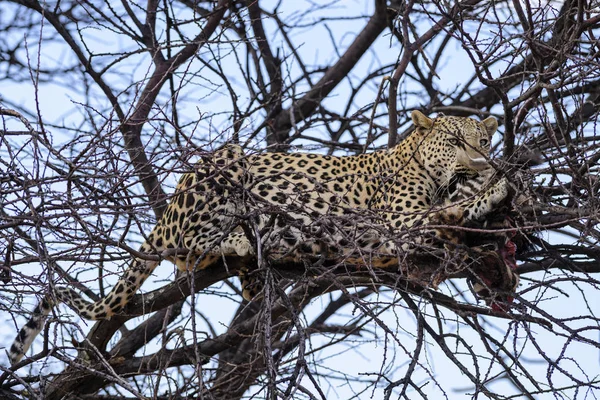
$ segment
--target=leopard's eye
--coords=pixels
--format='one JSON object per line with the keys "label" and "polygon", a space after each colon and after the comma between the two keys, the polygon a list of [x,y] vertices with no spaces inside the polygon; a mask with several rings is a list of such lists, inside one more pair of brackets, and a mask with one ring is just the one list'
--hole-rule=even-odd
{"label": "leopard's eye", "polygon": [[480,142],[479,141],[481,147],[485,147],[489,144],[489,140],[487,139],[481,139]]}
{"label": "leopard's eye", "polygon": [[449,140],[448,138],[448,142],[452,145],[454,146],[458,145],[459,142],[458,139],[454,138],[450,138]]}

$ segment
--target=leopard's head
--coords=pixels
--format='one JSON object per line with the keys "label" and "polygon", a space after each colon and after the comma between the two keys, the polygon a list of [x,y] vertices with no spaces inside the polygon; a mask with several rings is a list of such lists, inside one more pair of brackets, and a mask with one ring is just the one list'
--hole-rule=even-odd
{"label": "leopard's head", "polygon": [[471,118],[439,115],[432,119],[418,111],[413,111],[411,117],[416,129],[415,131],[418,155],[421,163],[438,185],[444,185],[454,176],[458,174],[473,176],[492,167],[489,162],[491,137],[497,129],[498,123],[496,119],[492,117],[487,118],[480,122]]}

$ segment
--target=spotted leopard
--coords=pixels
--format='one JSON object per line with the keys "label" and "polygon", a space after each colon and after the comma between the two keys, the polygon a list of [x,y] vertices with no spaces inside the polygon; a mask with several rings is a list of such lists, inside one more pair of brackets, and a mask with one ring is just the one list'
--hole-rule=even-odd
{"label": "spotted leopard", "polygon": [[[162,254],[182,271],[207,267],[223,256],[256,258],[258,248],[263,256],[274,258],[297,258],[307,254],[341,258],[358,253],[375,266],[387,267],[398,253],[415,251],[433,241],[427,226],[438,221],[438,212],[434,206],[435,195],[457,172],[488,170],[490,138],[497,128],[497,121],[491,117],[479,122],[470,118],[438,115],[434,120],[415,110],[411,116],[416,129],[397,146],[388,150],[342,157],[300,153],[272,153],[246,154],[238,145],[228,145],[200,160],[194,170],[182,176],[168,208],[140,248],[140,254]],[[159,263],[155,258],[133,257],[130,266],[108,295],[95,303],[86,302],[74,289],[58,288],[39,303],[28,323],[21,329],[10,350],[9,357],[13,365],[20,360],[42,328],[48,314],[57,302],[65,302],[85,319],[107,319],[122,310]],[[507,196],[507,181],[502,179],[484,192],[452,211],[454,222],[458,224],[484,217]],[[252,297],[253,293],[244,286],[244,297]],[[378,266],[377,259],[386,260]]]}

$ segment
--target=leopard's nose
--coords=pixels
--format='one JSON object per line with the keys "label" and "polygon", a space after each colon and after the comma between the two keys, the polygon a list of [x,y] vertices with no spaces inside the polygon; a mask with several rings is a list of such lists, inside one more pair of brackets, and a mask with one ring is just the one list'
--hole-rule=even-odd
{"label": "leopard's nose", "polygon": [[478,171],[486,170],[487,169],[491,167],[486,158],[482,157],[472,158],[468,157],[470,158],[469,167]]}
{"label": "leopard's nose", "polygon": [[467,151],[462,151],[457,154],[457,163],[469,169],[477,171],[482,171],[487,169],[491,167],[487,159],[481,153],[476,153],[472,155]]}

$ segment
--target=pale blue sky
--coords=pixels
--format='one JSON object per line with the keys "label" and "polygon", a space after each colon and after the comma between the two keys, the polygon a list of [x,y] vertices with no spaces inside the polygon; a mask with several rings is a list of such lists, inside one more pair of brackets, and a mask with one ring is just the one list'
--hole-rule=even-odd
{"label": "pale blue sky", "polygon": [[[375,310],[381,309],[380,319],[396,334],[394,340],[373,323],[366,325],[364,337],[349,337],[342,343],[316,352],[317,370],[326,375],[332,374],[329,380],[320,381],[329,399],[346,399],[363,389],[361,384],[344,382],[344,374],[369,381],[382,372],[392,381],[404,377],[415,343],[416,319],[392,291],[385,291],[366,299]],[[91,85],[90,95],[92,108],[86,110],[82,105],[86,101],[80,76],[69,82],[42,82],[36,90],[27,75],[20,84],[4,81],[0,85],[0,106],[10,108],[16,105],[34,111],[37,104],[55,146],[73,139],[73,134],[51,124],[80,127],[87,112],[91,113],[103,133],[114,138],[117,147],[119,136],[108,105],[95,85]],[[524,332],[523,327],[495,318],[481,318],[480,322],[485,329],[527,364],[529,373],[537,378],[543,389],[549,375],[556,387],[574,384],[562,372],[551,369],[540,354],[540,348],[551,361],[567,352],[559,365],[583,380],[598,380],[600,353],[590,345],[569,342],[560,327],[554,327],[561,337],[537,325],[530,325],[536,344]],[[362,16],[372,13],[372,1],[349,0],[329,10],[303,15],[310,1],[284,2],[278,10],[284,20],[300,20],[308,25],[324,15],[349,17],[343,21],[327,23],[329,28],[307,26],[290,38],[308,64],[324,66],[337,58],[331,39],[344,50],[367,21]],[[218,79],[205,68],[201,76],[183,84],[179,96],[180,116],[200,145],[218,137],[227,139],[231,134],[230,101]],[[423,389],[430,398],[466,399],[472,391],[471,383],[429,337],[413,379],[424,385]],[[547,292],[531,291],[524,295],[528,302],[543,298],[540,306],[553,316],[567,318],[574,315],[597,316],[600,311],[600,292],[587,286],[583,288],[568,282],[561,282]],[[225,331],[239,300],[233,295],[222,297],[201,292],[195,298],[194,309],[210,320],[219,333]],[[142,81],[153,71],[147,54],[129,57],[110,77],[110,83],[124,91],[122,106],[128,97],[135,101],[138,92],[129,83]],[[458,87],[472,75],[473,67],[458,43],[452,42],[452,57],[445,58],[434,85],[446,90]],[[397,59],[400,48],[387,29],[374,46],[351,72],[352,77],[361,77]],[[37,43],[37,37],[8,37],[5,41],[27,40],[31,63],[43,66],[69,64],[73,56],[69,50],[56,44]],[[478,335],[451,312],[443,310],[445,332],[458,334],[465,341],[452,349],[467,366],[472,362],[465,346],[471,346],[476,353],[487,356]],[[99,64],[111,61],[116,50],[134,48],[133,43],[100,27],[91,26],[84,30],[96,52],[108,53],[93,60]],[[92,324],[77,318],[72,311],[62,306],[59,311],[64,319],[69,315],[74,323],[58,330],[67,340],[73,334],[80,340]],[[95,291],[98,287],[96,271],[75,263],[61,262],[61,266],[77,276]],[[323,103],[334,111],[342,112],[351,89],[345,80]],[[164,262],[141,290],[148,291],[164,285],[172,279],[174,267]],[[174,152],[175,144],[161,142],[158,124],[147,124],[144,137],[149,147]],[[240,97],[247,95],[244,83],[237,73],[234,54],[224,55],[223,68],[239,91]],[[3,314],[0,320],[4,327],[0,333],[0,346],[8,347],[17,331],[11,315]],[[353,112],[374,101],[378,82],[372,82],[360,91],[352,107]],[[304,320],[307,324],[326,306],[329,296],[324,296],[307,307]],[[559,269],[545,273],[530,274],[523,279],[520,289],[528,288],[530,279],[552,279],[566,276]],[[589,340],[598,341],[597,320],[587,319],[569,323],[570,327],[593,325]],[[17,271],[31,277],[44,273],[39,263],[18,266]],[[361,313],[349,306],[331,322],[345,323]],[[381,398],[387,382],[381,381],[375,391],[369,389],[357,398]],[[21,162],[31,173],[50,174],[48,170],[26,158]],[[57,360],[42,360],[33,368],[60,371],[61,365]],[[505,395],[517,393],[505,380],[488,386]],[[501,370],[480,359],[481,374],[488,379]],[[294,79],[301,71],[291,56],[284,62],[284,68]],[[331,337],[313,336],[308,343],[308,349],[319,349]],[[429,322],[437,327],[432,307],[422,302],[419,307],[430,316]],[[418,107],[425,100],[409,94],[407,107]],[[546,240],[558,242],[574,241],[564,236],[543,234]],[[52,33],[52,27],[46,21],[38,31],[44,39]],[[324,132],[316,125],[304,134],[322,138]],[[37,296],[26,296],[23,306],[32,310]],[[179,71],[201,69],[200,63],[196,61],[183,66]],[[105,288],[112,287],[118,277],[116,273],[104,279]],[[163,175],[167,188],[172,188],[178,177]],[[575,399],[575,391],[570,389],[555,398]],[[6,119],[9,129],[24,129],[17,121]],[[272,45],[277,48],[284,40],[278,35],[271,35]],[[117,272],[124,265],[104,263],[104,267]],[[443,284],[440,291],[456,296],[455,289]],[[33,355],[42,349],[42,339],[38,338],[33,347]],[[400,91],[411,92],[410,81],[402,81]],[[249,121],[245,131],[247,135],[260,121]],[[423,19],[416,27],[421,32],[430,27]],[[141,237],[131,234],[126,238],[132,246]],[[11,18],[11,9],[7,6],[0,18]],[[264,26],[272,33],[275,24],[267,19]],[[221,284],[212,289],[232,293],[225,285]],[[577,398],[597,398],[598,393],[586,395],[579,393]],[[0,352],[0,364],[7,365],[5,353]],[[464,281],[455,282],[461,291],[467,289]],[[209,60],[208,48],[203,48],[200,53]],[[157,347],[155,343],[144,350],[149,354]],[[282,45],[284,56],[290,55],[289,47]],[[187,27],[191,35],[198,27],[192,24]],[[16,319],[18,327],[26,321],[23,316]],[[126,154],[118,147],[116,152],[122,155],[126,164]],[[54,339],[56,325],[52,325],[50,336]],[[5,157],[7,151],[0,146],[0,156]],[[136,326],[141,320],[129,321],[129,326]],[[222,52],[226,54],[232,49],[223,45]],[[199,331],[206,330],[198,317]],[[381,138],[375,145],[384,145],[386,138]],[[73,333],[76,324],[81,328],[81,333]],[[501,140],[502,127],[494,139]],[[311,387],[306,377],[301,384]],[[231,43],[231,47],[244,48],[239,44]],[[54,188],[60,193],[62,183]],[[520,89],[510,96],[518,96]],[[262,2],[267,9],[269,2]],[[403,118],[407,112],[400,111]]]}

